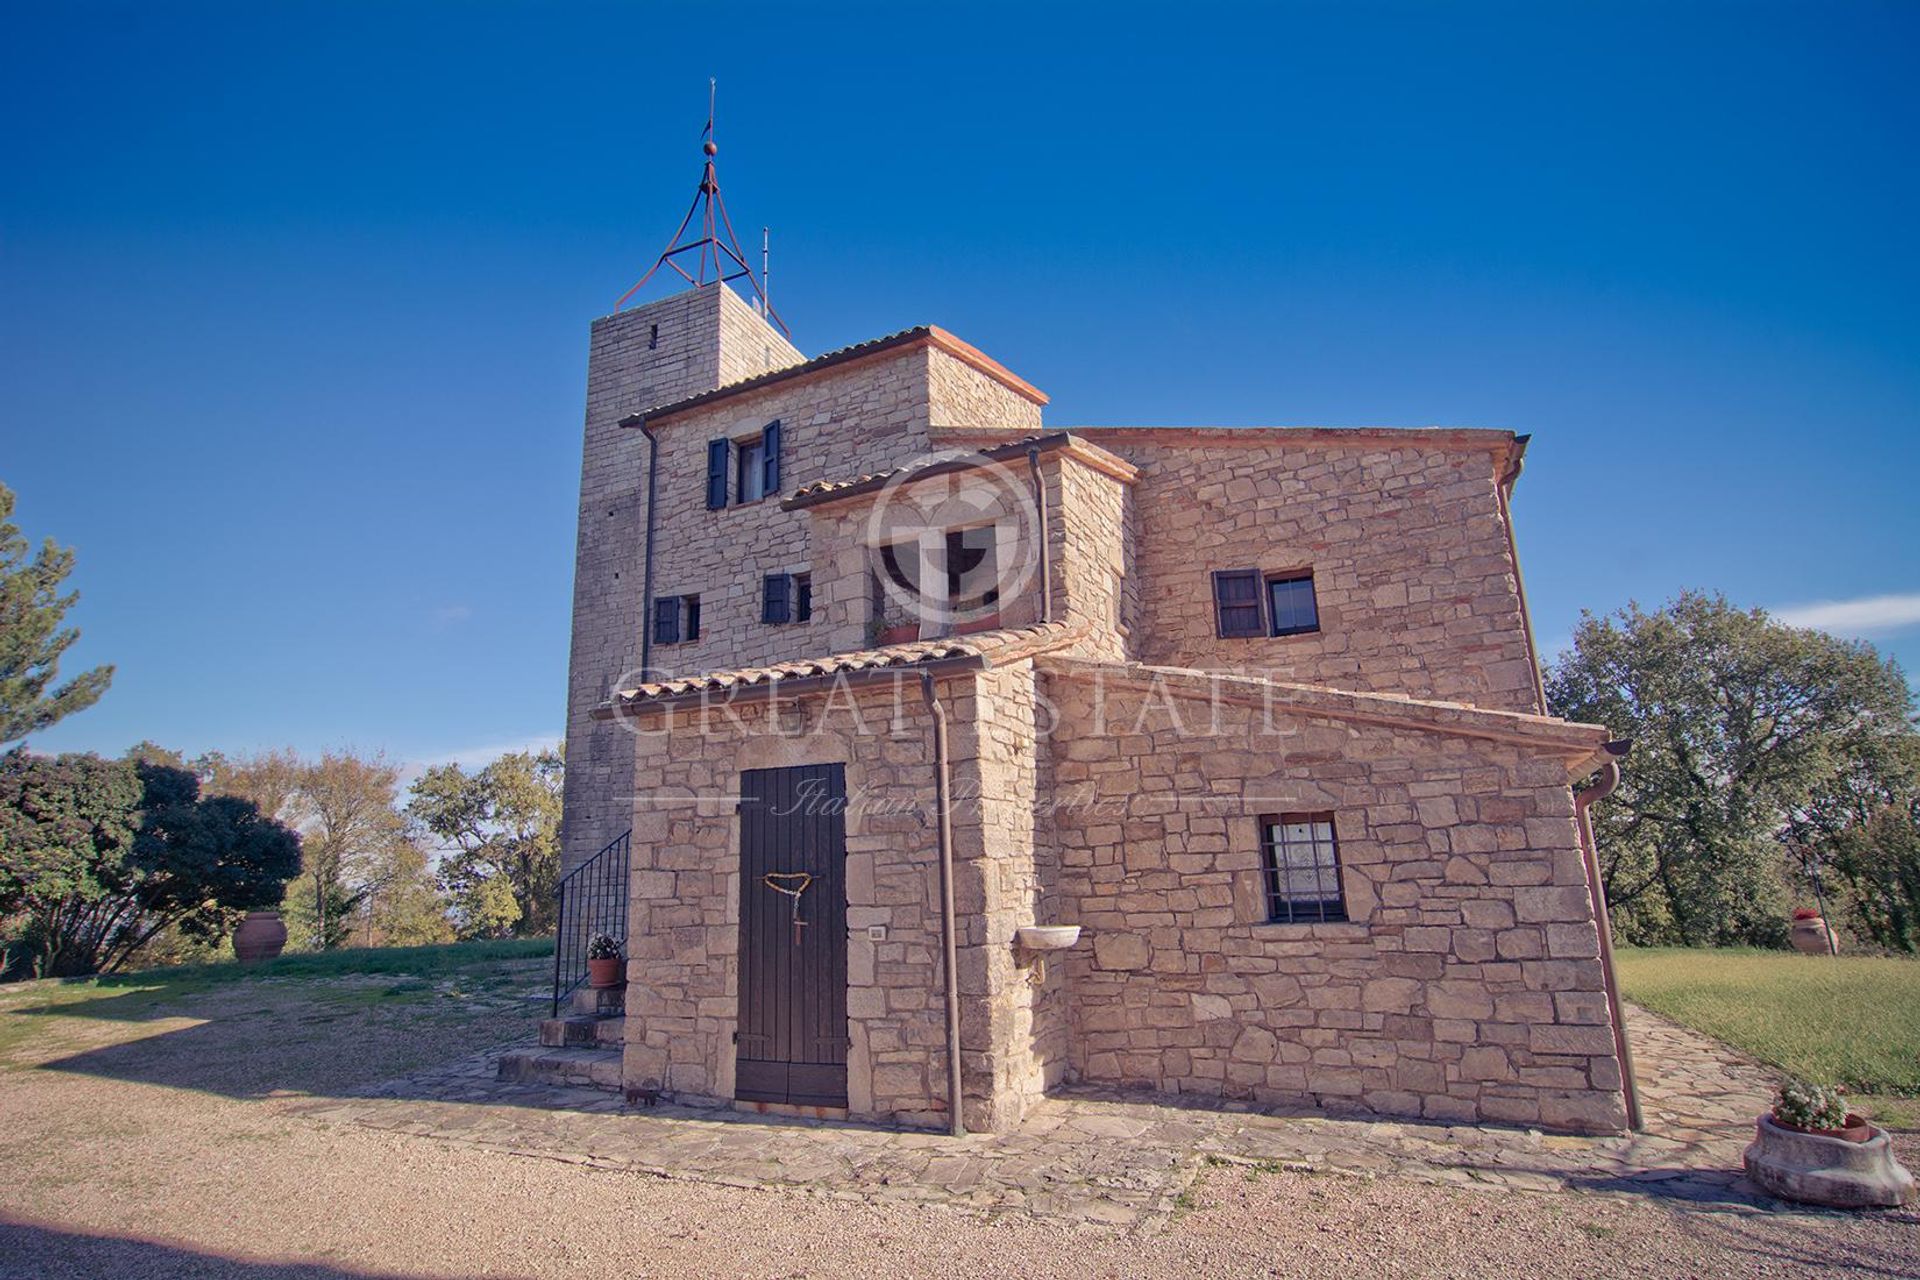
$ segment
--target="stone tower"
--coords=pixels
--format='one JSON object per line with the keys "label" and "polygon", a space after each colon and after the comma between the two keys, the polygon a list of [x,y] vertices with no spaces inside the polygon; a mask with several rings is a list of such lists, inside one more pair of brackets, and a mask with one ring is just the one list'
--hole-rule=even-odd
{"label": "stone tower", "polygon": [[727,284],[712,283],[598,319],[591,326],[569,673],[562,834],[562,873],[578,865],[629,829],[634,745],[620,724],[591,718],[617,678],[640,663],[648,446],[640,432],[618,425],[628,415],[804,360],[800,352]]}

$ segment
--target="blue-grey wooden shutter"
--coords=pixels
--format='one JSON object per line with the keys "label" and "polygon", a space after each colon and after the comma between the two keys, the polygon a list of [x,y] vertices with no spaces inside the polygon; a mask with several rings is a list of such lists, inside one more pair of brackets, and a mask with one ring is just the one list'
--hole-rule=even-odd
{"label": "blue-grey wooden shutter", "polygon": [[763,623],[774,624],[784,624],[790,621],[791,578],[785,574],[773,574],[764,576],[763,605]]}
{"label": "blue-grey wooden shutter", "polygon": [[767,425],[763,434],[764,457],[763,462],[763,490],[766,495],[776,495],[781,489],[781,423],[776,420]]}
{"label": "blue-grey wooden shutter", "polygon": [[654,644],[672,644],[679,643],[679,611],[680,601],[676,596],[654,601]]}
{"label": "blue-grey wooden shutter", "polygon": [[706,503],[708,509],[721,509],[727,505],[728,473],[730,466],[731,442],[725,439],[711,440],[708,446]]}
{"label": "blue-grey wooden shutter", "polygon": [[1261,636],[1264,632],[1261,602],[1260,575],[1255,568],[1213,572],[1213,582],[1218,635],[1224,638]]}

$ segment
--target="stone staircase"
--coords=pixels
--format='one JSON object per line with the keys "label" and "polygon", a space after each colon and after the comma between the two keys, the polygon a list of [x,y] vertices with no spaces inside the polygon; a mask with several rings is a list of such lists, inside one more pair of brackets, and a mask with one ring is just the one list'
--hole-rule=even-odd
{"label": "stone staircase", "polygon": [[504,1081],[619,1090],[621,1086],[621,1062],[624,1039],[624,987],[605,989],[582,987],[574,991],[562,1016],[541,1020],[538,1045],[507,1050],[498,1059],[497,1076]]}

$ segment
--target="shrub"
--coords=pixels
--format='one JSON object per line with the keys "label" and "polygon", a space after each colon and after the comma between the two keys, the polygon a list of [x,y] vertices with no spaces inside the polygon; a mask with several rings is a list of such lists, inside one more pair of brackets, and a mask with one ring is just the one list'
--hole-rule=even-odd
{"label": "shrub", "polygon": [[619,940],[606,933],[595,933],[590,937],[587,947],[587,959],[617,959],[622,957],[622,944]]}

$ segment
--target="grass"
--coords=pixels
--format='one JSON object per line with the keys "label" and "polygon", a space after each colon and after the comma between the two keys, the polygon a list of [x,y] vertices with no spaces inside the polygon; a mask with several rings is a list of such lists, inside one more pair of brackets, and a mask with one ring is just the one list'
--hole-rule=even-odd
{"label": "grass", "polygon": [[1617,964],[1624,994],[1638,1004],[1723,1041],[1779,1069],[1812,1082],[1841,1085],[1858,1096],[1876,1098],[1866,1109],[1903,1128],[1919,1122],[1920,1076],[1920,960],[1864,956],[1824,957],[1744,949],[1622,948]]}
{"label": "grass", "polygon": [[46,980],[0,986],[0,1073],[43,1068],[252,1097],[274,1089],[317,1094],[365,1081],[390,1078],[529,1034],[544,1007],[537,998],[550,974],[551,939],[293,954],[258,965],[220,964],[171,967],[86,979]]}

